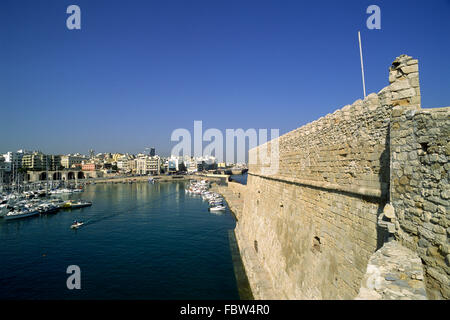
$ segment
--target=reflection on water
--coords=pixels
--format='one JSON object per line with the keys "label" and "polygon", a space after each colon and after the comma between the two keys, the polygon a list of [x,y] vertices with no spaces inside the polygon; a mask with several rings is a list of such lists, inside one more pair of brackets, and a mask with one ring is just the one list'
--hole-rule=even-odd
{"label": "reflection on water", "polygon": [[[234,228],[235,222],[229,211],[221,215],[208,213],[208,204],[199,198],[185,195],[183,182],[149,184],[144,182],[131,184],[102,184],[87,186],[85,192],[71,196],[92,201],[93,206],[81,209],[61,211],[55,215],[41,216],[18,220],[0,222],[0,258],[2,269],[0,276],[0,299],[239,299],[227,231]],[[72,264],[80,266],[82,274],[82,290],[68,290],[66,286],[66,267]],[[86,221],[86,225],[75,231],[69,228],[73,220]]]}

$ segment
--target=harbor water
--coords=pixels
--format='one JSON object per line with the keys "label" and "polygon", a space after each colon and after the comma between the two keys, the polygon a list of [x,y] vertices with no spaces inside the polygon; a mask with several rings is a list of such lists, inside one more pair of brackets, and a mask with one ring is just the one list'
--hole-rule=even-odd
{"label": "harbor water", "polygon": [[[86,186],[84,193],[73,194],[67,197],[92,201],[94,205],[86,208],[60,211],[55,214],[6,221],[0,218],[0,299],[239,299],[228,233],[236,226],[230,210],[217,214],[208,212],[208,204],[199,197],[185,194],[186,182],[157,183],[153,184],[142,182],[130,184],[102,184]],[[66,271],[69,265],[78,265],[81,271],[81,289],[69,290],[65,284],[69,275]],[[69,229],[74,220],[83,221],[84,225],[77,230]]]}

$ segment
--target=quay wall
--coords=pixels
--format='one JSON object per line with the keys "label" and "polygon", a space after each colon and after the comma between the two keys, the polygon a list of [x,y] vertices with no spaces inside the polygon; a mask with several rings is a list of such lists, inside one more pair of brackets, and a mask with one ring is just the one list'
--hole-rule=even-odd
{"label": "quay wall", "polygon": [[[405,148],[404,140],[396,141],[396,137],[420,139],[422,133],[406,124],[397,127],[395,118],[399,111],[428,114],[420,109],[420,95],[418,61],[408,56],[402,55],[395,60],[389,70],[389,86],[330,114],[249,151],[249,172],[247,186],[238,192],[244,195],[243,208],[235,230],[243,261],[255,299],[353,299],[358,295],[370,258],[391,237],[395,237],[403,243],[410,242],[409,248],[417,252],[417,240],[406,237],[410,216],[404,215],[397,222],[389,219],[391,205],[411,206],[411,201],[404,201],[404,191],[392,192],[393,176],[400,165],[394,165],[392,158],[404,161],[404,150],[391,152],[391,139]],[[446,126],[444,112],[432,111],[429,117],[435,120],[428,123],[427,128],[439,142],[442,158],[440,164],[448,166],[448,155],[444,152],[448,146],[448,131],[442,130],[438,132],[432,128]],[[444,232],[448,242],[448,231],[443,231],[448,222],[448,216],[444,219],[442,215],[442,205],[434,203],[437,217],[440,211],[439,229],[426,224],[426,231],[434,236],[440,234],[441,246],[435,241],[432,253],[444,257],[449,248],[442,245]],[[427,263],[422,251],[421,256],[427,270],[433,270],[440,289],[447,290],[442,282],[448,279],[448,273],[443,273],[442,260],[439,265],[442,269],[426,267],[438,263],[434,260]],[[439,201],[446,200],[448,181],[436,182],[435,198],[439,192]],[[438,290],[437,298],[447,296]],[[425,172],[422,177],[427,181],[428,177]],[[403,166],[421,164],[414,162]],[[415,190],[417,197],[421,191]],[[277,156],[266,157],[272,153]]]}

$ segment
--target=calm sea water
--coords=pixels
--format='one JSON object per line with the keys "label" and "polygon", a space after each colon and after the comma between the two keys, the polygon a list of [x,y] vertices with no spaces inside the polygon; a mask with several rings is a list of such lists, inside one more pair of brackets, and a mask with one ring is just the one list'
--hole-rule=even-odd
{"label": "calm sea water", "polygon": [[[230,211],[220,214],[208,213],[208,204],[199,197],[185,195],[183,182],[151,184],[145,183],[97,185],[87,186],[84,192],[72,197],[93,201],[92,207],[69,211],[61,211],[55,215],[41,216],[12,221],[0,220],[0,299],[239,299],[227,232],[236,226]],[[81,290],[68,290],[66,286],[67,277],[66,270],[69,265],[78,265],[81,270]],[[73,220],[82,220],[86,224],[77,230],[69,229]]]}

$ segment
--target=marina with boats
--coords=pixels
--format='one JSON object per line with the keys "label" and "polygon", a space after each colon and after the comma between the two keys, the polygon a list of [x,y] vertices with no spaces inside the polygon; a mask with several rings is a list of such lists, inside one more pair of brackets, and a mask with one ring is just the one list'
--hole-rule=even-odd
{"label": "marina with boats", "polygon": [[[90,207],[72,210],[61,207],[54,213],[39,214],[10,221],[0,217],[0,239],[2,246],[0,257],[5,269],[0,277],[0,283],[5,290],[0,290],[0,298],[51,299],[81,299],[100,298],[104,299],[131,298],[194,298],[240,299],[235,278],[228,231],[235,227],[235,221],[229,209],[218,211],[208,211],[209,207],[222,201],[213,191],[216,187],[216,180],[202,177],[196,179],[168,182],[151,182],[148,177],[137,183],[119,183],[93,184],[84,186],[82,191],[55,193],[46,196],[20,197],[25,203],[54,202],[58,205],[83,199],[93,203]],[[85,289],[74,292],[66,289],[64,277],[63,282],[53,279],[55,270],[65,276],[67,263],[75,263],[82,268]],[[114,268],[115,272],[108,275],[104,273],[105,268]],[[121,286],[121,292],[114,290],[116,286]],[[30,284],[29,274],[38,275],[33,277]],[[32,289],[23,290],[24,285]],[[2,199],[9,198],[4,193]],[[214,290],[218,285],[222,290]]]}
{"label": "marina with boats", "polygon": [[18,192],[0,195],[0,218],[7,220],[12,220],[26,218],[36,216],[42,214],[55,214],[61,210],[68,209],[76,209],[91,206],[93,202],[81,200],[64,200],[58,195],[83,192],[83,189],[71,189],[66,188],[62,189],[56,189],[48,191],[42,190]]}
{"label": "marina with boats", "polygon": [[[43,189],[41,186],[33,190],[19,192],[19,188],[9,193],[0,194],[0,218],[7,220],[11,220],[31,217],[43,214],[55,214],[61,210],[68,209],[77,209],[91,206],[93,202],[81,200],[63,200],[60,196],[84,192],[83,186],[73,187],[60,187],[49,189]],[[209,211],[219,213],[225,211],[226,207],[224,199],[219,193],[209,191],[211,187],[211,182],[205,179],[195,180],[194,179],[189,181],[185,190],[185,193],[192,196],[200,196],[203,200],[209,203]],[[157,180],[149,177],[146,182],[153,185]],[[119,183],[131,184],[137,182],[132,180],[124,180]]]}
{"label": "marina with boats", "polygon": [[222,212],[226,210],[226,206],[224,204],[224,198],[218,193],[209,191],[211,185],[208,180],[201,180],[199,181],[195,180],[191,180],[188,186],[185,190],[186,193],[192,195],[201,196],[203,200],[209,202],[209,212]]}

